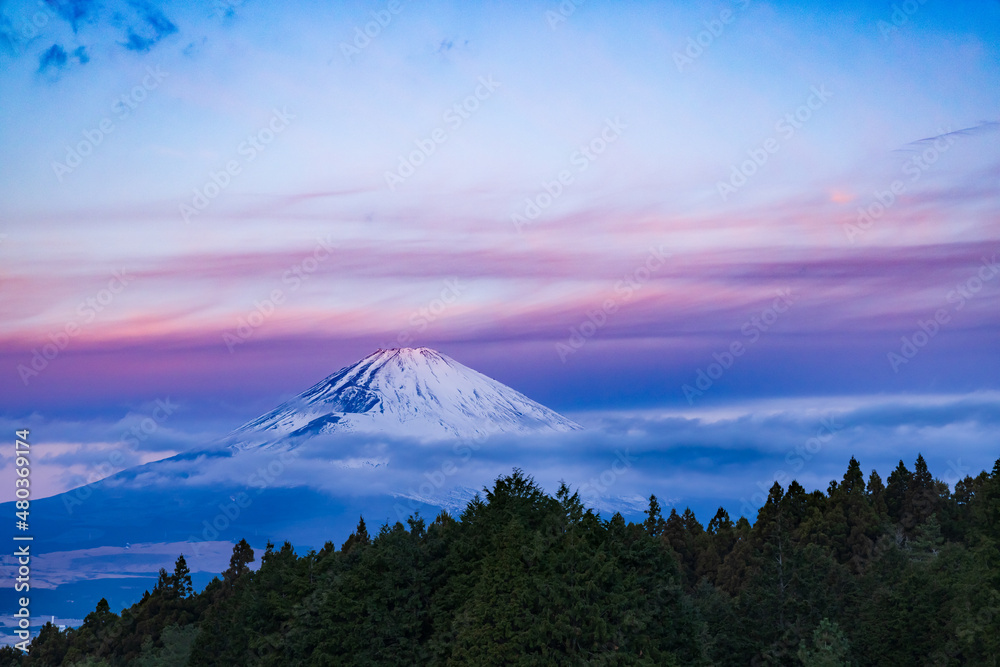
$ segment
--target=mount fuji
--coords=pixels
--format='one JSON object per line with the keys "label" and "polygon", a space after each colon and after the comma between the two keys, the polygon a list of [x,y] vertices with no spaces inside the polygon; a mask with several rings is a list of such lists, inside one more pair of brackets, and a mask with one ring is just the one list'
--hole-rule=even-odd
{"label": "mount fuji", "polygon": [[[373,526],[403,520],[415,511],[426,517],[461,508],[476,492],[470,485],[488,477],[513,446],[537,438],[568,443],[582,427],[505,385],[428,348],[397,348],[377,351],[336,372],[300,394],[224,436],[174,456],[121,471],[95,483],[33,501],[32,525],[39,551],[31,554],[39,561],[32,588],[43,613],[80,620],[104,595],[115,608],[133,603],[155,581],[157,567],[170,567],[178,553],[184,553],[194,573],[215,573],[224,570],[233,541],[246,537],[255,546],[288,540],[298,548],[320,548],[326,540],[345,540],[362,514]],[[0,512],[14,512],[13,502],[0,504]],[[0,564],[0,573],[15,566]]]}
{"label": "mount fuji", "polygon": [[338,433],[380,433],[425,439],[481,438],[498,434],[523,434],[579,430],[580,426],[507,386],[461,364],[447,356],[428,348],[396,348],[386,350],[380,349],[352,365],[343,368],[287,402],[238,428],[221,442],[236,450],[295,446],[315,436]]}

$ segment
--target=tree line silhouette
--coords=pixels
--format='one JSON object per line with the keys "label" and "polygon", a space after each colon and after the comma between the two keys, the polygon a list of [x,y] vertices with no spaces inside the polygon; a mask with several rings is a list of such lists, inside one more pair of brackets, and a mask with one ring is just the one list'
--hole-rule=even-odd
{"label": "tree line silhouette", "polygon": [[297,556],[290,544],[268,545],[255,571],[255,552],[244,539],[235,545],[229,568],[196,593],[183,555],[172,574],[162,569],[155,587],[119,616],[103,599],[78,629],[44,625],[26,655],[9,647],[0,651],[0,664],[36,667],[63,665],[778,665],[996,665],[1000,651],[1000,465],[950,486],[933,478],[920,455],[912,472],[901,461],[884,482],[874,470],[866,481],[859,462],[852,458],[842,479],[810,494],[795,480],[787,488],[775,483],[752,525],[745,517],[734,522],[722,507],[704,527],[690,510],[664,512],[653,495],[643,523],[628,522],[619,514],[603,520],[564,485],[550,496],[519,469],[501,478],[468,504],[458,519],[443,512],[428,525],[418,514],[370,535],[363,519],[339,550],[329,541],[322,549]]}

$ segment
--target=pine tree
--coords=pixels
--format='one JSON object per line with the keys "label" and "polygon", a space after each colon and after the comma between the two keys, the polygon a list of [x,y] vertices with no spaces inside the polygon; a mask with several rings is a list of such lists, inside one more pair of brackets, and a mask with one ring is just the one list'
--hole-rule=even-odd
{"label": "pine tree", "polygon": [[255,558],[254,551],[245,539],[241,539],[234,547],[231,557],[229,568],[222,573],[224,582],[231,587],[242,576],[250,572],[249,563],[254,562]]}
{"label": "pine tree", "polygon": [[118,620],[118,616],[110,610],[110,606],[106,598],[101,598],[96,607],[95,611],[88,614],[84,620],[83,627],[88,629],[98,636],[107,628],[111,626],[114,622]]}
{"label": "pine tree", "polygon": [[710,534],[715,535],[730,533],[732,532],[734,525],[728,513],[724,508],[720,506],[708,525],[707,530]]}
{"label": "pine tree", "polygon": [[889,517],[896,523],[900,523],[903,517],[904,507],[912,482],[912,475],[900,459],[896,469],[888,476],[885,497]]}
{"label": "pine tree", "polygon": [[153,589],[153,593],[159,593],[168,595],[172,592],[171,579],[165,568],[160,568],[158,572],[158,579]]}
{"label": "pine tree", "polygon": [[646,518],[643,525],[649,535],[654,537],[660,534],[664,527],[664,522],[661,511],[661,507],[655,495],[651,495],[649,499],[649,507],[645,510]]}
{"label": "pine tree", "polygon": [[341,553],[348,553],[356,547],[369,545],[371,541],[362,515],[355,530],[344,543],[341,548]]}
{"label": "pine tree", "polygon": [[866,490],[870,503],[880,520],[885,519],[888,515],[888,508],[886,504],[886,490],[881,478],[874,468],[871,472],[867,485]]}
{"label": "pine tree", "polygon": [[706,531],[696,539],[697,562],[696,567],[696,575],[699,580],[705,578],[712,584],[716,584],[719,569],[732,548],[735,540],[734,527],[728,512],[721,506],[709,523]]}
{"label": "pine tree", "polygon": [[852,456],[849,462],[847,471],[844,476],[841,486],[841,488],[846,494],[859,493],[865,493],[865,483],[863,473],[860,464],[855,457]]}
{"label": "pine tree", "polygon": [[561,481],[556,493],[556,498],[559,502],[563,512],[563,518],[566,523],[566,527],[574,525],[581,521],[588,511],[584,506],[577,492],[570,493],[570,488],[563,482]]}
{"label": "pine tree", "polygon": [[859,462],[852,456],[842,482],[836,493],[831,496],[827,512],[833,520],[834,516],[841,530],[829,533],[832,539],[831,546],[835,549],[838,562],[848,564],[856,574],[862,572],[870,561],[874,551],[875,541],[879,535],[881,520],[871,504]]}
{"label": "pine tree", "polygon": [[170,583],[175,597],[183,599],[189,597],[193,591],[193,585],[189,569],[182,553],[178,558],[175,564],[175,569]]}
{"label": "pine tree", "polygon": [[933,478],[923,457],[922,454],[918,454],[913,475],[913,483],[915,488],[930,488],[933,482]]}
{"label": "pine tree", "polygon": [[732,547],[727,555],[723,557],[723,561],[719,568],[715,584],[723,591],[730,595],[737,595],[746,583],[751,557],[756,545],[753,539],[753,528],[746,517],[741,516],[733,527],[734,542]]}
{"label": "pine tree", "polygon": [[689,538],[694,538],[701,534],[704,529],[701,523],[697,521],[697,519],[693,511],[689,507],[686,508],[681,517],[682,524]]}
{"label": "pine tree", "polygon": [[801,485],[796,480],[792,480],[780,501],[782,511],[790,531],[795,531],[807,517],[810,511],[809,496]]}
{"label": "pine tree", "polygon": [[918,455],[915,465],[915,469],[904,498],[900,521],[909,536],[913,533],[914,529],[924,523],[938,508],[937,488],[922,455]]}

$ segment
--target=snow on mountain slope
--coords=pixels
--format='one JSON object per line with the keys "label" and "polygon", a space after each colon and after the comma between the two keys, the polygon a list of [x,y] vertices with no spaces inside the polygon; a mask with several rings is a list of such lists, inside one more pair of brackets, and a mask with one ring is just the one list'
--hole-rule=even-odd
{"label": "snow on mountain slope", "polygon": [[377,351],[354,364],[342,369],[268,413],[242,426],[224,440],[228,445],[240,450],[283,444],[291,445],[310,436],[334,433],[379,433],[408,436],[422,439],[473,438],[502,433],[533,433],[577,430],[580,426],[505,385],[471,369],[429,348],[397,348]]}

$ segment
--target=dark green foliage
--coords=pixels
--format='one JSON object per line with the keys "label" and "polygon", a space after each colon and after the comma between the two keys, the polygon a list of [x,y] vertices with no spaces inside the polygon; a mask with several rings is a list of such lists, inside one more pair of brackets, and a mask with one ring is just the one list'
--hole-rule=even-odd
{"label": "dark green foliage", "polygon": [[804,640],[800,645],[798,656],[804,667],[839,667],[849,665],[847,658],[849,643],[837,624],[824,618],[813,634],[811,647]]}
{"label": "dark green foliage", "polygon": [[164,629],[161,635],[161,646],[157,647],[153,642],[151,638],[147,638],[142,647],[142,652],[137,660],[133,663],[134,667],[181,667],[188,664],[194,642],[199,632],[199,628],[193,624],[182,627],[170,626]]}
{"label": "dark green foliage", "polygon": [[222,573],[223,580],[228,587],[234,586],[237,580],[250,572],[249,564],[255,561],[255,555],[253,550],[245,539],[241,539],[235,546],[230,561],[230,566],[226,571]]}
{"label": "dark green foliage", "polygon": [[662,517],[661,508],[655,495],[651,495],[649,499],[649,506],[646,512],[647,518],[643,525],[648,534],[652,536],[658,536],[662,531],[664,526],[664,522]]}
{"label": "dark green foliage", "polygon": [[905,509],[906,500],[910,495],[910,488],[912,484],[912,475],[900,459],[898,466],[888,477],[885,495],[888,515],[894,522],[902,522]]}
{"label": "dark green foliage", "polygon": [[874,470],[866,483],[859,462],[852,458],[842,479],[810,494],[794,480],[786,489],[775,483],[753,524],[742,516],[734,523],[723,507],[704,527],[690,510],[671,510],[666,520],[654,495],[642,524],[628,523],[618,513],[603,521],[563,484],[552,497],[518,469],[469,503],[458,520],[443,512],[428,525],[420,515],[381,529],[372,538],[363,519],[338,552],[331,542],[318,552],[296,555],[290,544],[268,545],[256,572],[249,567],[256,557],[246,540],[235,545],[229,568],[199,593],[192,593],[190,575],[183,556],[138,603],[117,616],[103,599],[78,628],[62,632],[47,624],[32,643],[29,657],[9,648],[0,650],[0,667],[11,665],[581,665],[996,665],[1000,650],[1000,468],[958,481],[953,492],[932,477],[920,456],[912,473],[900,462],[885,484]]}
{"label": "dark green foliage", "polygon": [[182,553],[175,563],[175,569],[174,573],[170,579],[170,586],[172,594],[178,598],[186,598],[194,591],[189,569]]}
{"label": "dark green foliage", "polygon": [[342,546],[341,551],[345,553],[349,552],[357,546],[368,546],[371,542],[363,516],[359,520],[358,526],[354,533],[353,532]]}

